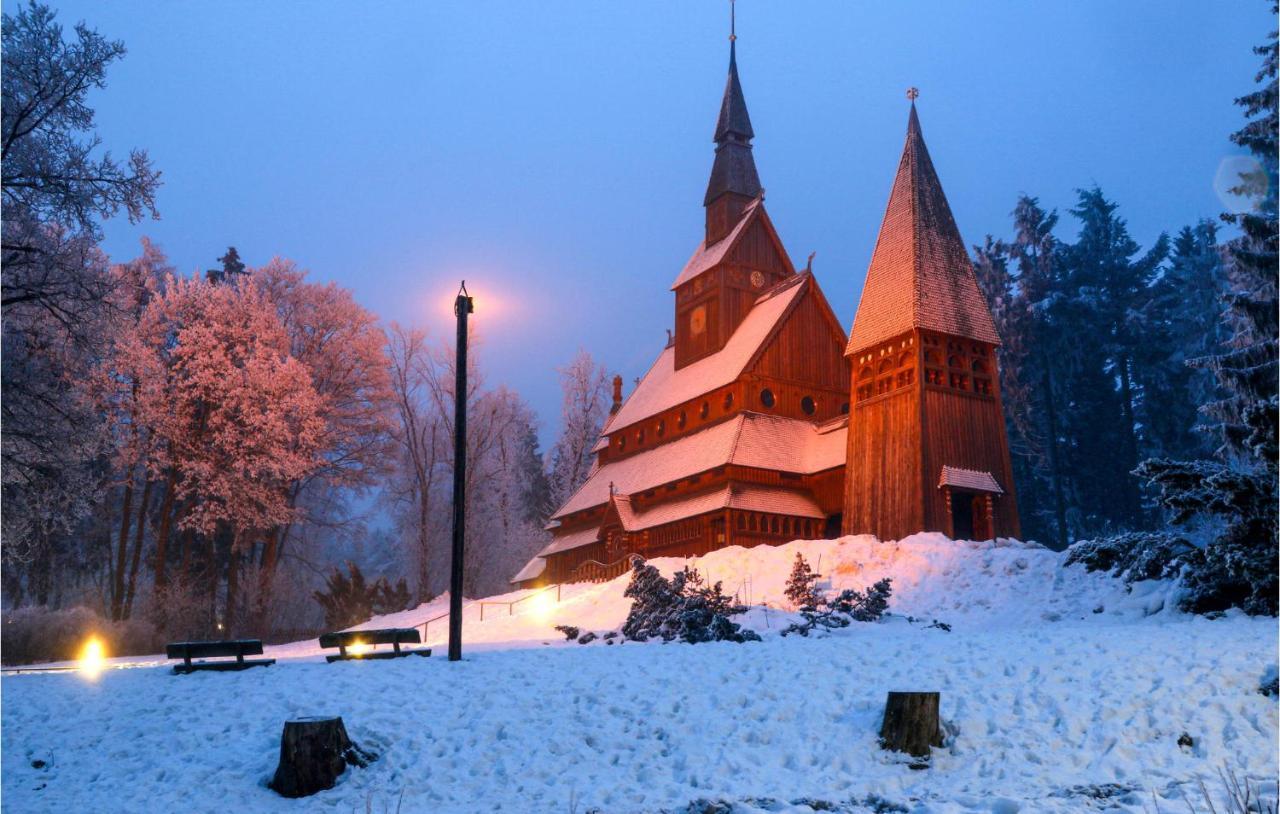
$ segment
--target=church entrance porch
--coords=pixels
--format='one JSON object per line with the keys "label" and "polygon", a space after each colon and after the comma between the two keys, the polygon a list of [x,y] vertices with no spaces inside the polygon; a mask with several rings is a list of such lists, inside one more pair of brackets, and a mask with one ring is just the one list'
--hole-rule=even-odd
{"label": "church entrance porch", "polygon": [[949,536],[956,540],[985,540],[992,539],[993,519],[993,502],[991,494],[947,487],[946,492],[949,523]]}

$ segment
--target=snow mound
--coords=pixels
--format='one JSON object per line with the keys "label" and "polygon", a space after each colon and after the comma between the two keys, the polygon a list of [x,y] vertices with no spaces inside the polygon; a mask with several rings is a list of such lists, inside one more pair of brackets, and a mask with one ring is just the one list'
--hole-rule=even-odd
{"label": "snow mound", "polygon": [[[862,589],[887,576],[893,583],[890,614],[942,621],[961,629],[1002,629],[1071,620],[1097,622],[1131,621],[1154,615],[1176,614],[1176,583],[1154,580],[1128,585],[1102,572],[1087,573],[1082,565],[1063,566],[1065,555],[1036,544],[1004,539],[982,542],[954,541],[938,533],[920,533],[898,541],[882,542],[867,534],[830,540],[796,541],[779,546],[729,547],[695,558],[659,558],[648,561],[668,576],[686,566],[696,568],[711,582],[718,581],[752,610],[737,620],[763,635],[775,633],[793,617],[783,591],[795,557],[799,553],[822,575],[818,587],[833,593],[848,588]],[[539,590],[525,590],[469,602],[464,611],[464,642],[470,647],[491,648],[540,644],[562,638],[554,629],[556,625],[571,625],[586,631],[616,630],[623,624],[632,603],[623,595],[631,575],[626,574],[603,584],[582,583]],[[414,609],[372,619],[357,628],[417,626],[448,611],[447,596]],[[426,641],[437,644],[446,641],[447,620],[439,619],[428,624]],[[288,652],[278,649],[273,655],[287,657]]]}

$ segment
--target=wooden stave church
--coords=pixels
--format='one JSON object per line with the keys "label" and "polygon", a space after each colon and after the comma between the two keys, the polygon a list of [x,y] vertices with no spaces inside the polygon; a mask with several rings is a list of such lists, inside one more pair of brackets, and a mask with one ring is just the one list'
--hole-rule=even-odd
{"label": "wooden stave church", "polygon": [[731,38],[729,71],[715,132],[716,153],[704,201],[705,237],[670,288],[675,294],[675,330],[656,361],[624,402],[621,377],[615,377],[612,410],[594,450],[597,459],[586,482],[551,517],[552,540],[510,580],[517,587],[612,578],[628,569],[631,557],[694,556],[732,545],[750,546],[859,533],[895,540],[918,531],[939,531],[955,537],[1018,536],[1019,526],[1001,408],[995,350],[1000,341],[922,138],[913,92],[907,138],[850,336],[846,336],[809,267],[797,273],[769,217],[752,154],[752,130],[737,69],[735,38]]}

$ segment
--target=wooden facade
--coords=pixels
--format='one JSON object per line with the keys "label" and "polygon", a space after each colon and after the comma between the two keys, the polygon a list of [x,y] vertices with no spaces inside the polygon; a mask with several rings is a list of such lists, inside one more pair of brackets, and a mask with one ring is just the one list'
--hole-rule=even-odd
{"label": "wooden facade", "polygon": [[919,531],[938,531],[958,539],[986,539],[1020,533],[1000,392],[996,348],[999,340],[923,140],[913,104],[904,149],[847,350],[852,366],[844,531],[895,540]]}
{"label": "wooden facade", "polygon": [[809,268],[797,274],[767,213],[750,151],[751,129],[733,55],[716,134],[716,157],[705,201],[705,238],[673,285],[675,330],[656,362],[625,402],[616,378],[614,409],[595,450],[597,464],[583,486],[553,515],[552,542],[512,580],[519,585],[609,579],[626,571],[632,557],[693,556],[728,546],[770,544],[850,533],[870,533],[889,541],[920,531],[941,531],[955,538],[1015,537],[1019,531],[995,356],[998,337],[928,156],[913,104],[907,141],[851,334],[847,339]]}

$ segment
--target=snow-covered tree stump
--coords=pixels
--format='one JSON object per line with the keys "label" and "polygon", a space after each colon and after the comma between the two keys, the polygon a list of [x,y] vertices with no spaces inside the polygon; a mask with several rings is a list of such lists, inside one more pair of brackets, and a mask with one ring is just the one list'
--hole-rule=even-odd
{"label": "snow-covered tree stump", "polygon": [[929,757],[931,746],[942,746],[942,738],[939,714],[940,693],[936,692],[899,692],[889,691],[887,697],[880,738],[884,748],[909,754],[915,757]]}
{"label": "snow-covered tree stump", "polygon": [[307,796],[333,787],[347,765],[365,766],[373,758],[350,740],[341,717],[305,717],[285,722],[281,740],[280,758],[275,774],[269,786],[284,797],[295,798]]}

